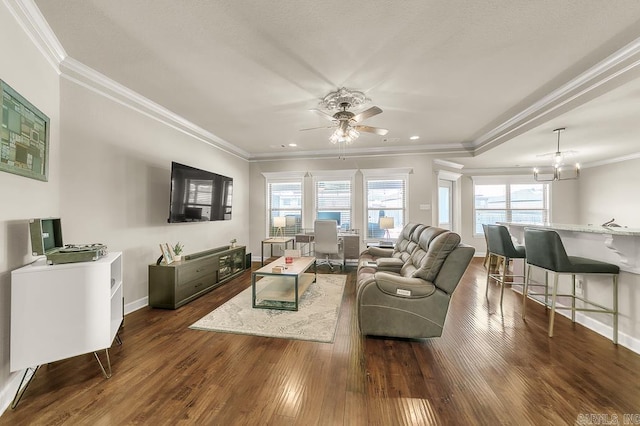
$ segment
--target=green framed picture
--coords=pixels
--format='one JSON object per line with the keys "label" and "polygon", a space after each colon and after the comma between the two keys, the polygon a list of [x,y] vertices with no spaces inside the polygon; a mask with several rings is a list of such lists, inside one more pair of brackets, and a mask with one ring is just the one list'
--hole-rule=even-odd
{"label": "green framed picture", "polygon": [[4,82],[0,79],[0,87],[2,94],[2,113],[0,129],[0,170],[43,181],[48,181],[49,133],[50,122],[49,118]]}

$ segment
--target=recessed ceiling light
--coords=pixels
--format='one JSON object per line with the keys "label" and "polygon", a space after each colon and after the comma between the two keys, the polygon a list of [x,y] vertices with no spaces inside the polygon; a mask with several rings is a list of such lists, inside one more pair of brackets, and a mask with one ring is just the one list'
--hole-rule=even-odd
{"label": "recessed ceiling light", "polygon": [[417,140],[421,137],[416,135],[414,136],[412,136],[408,139],[413,140]]}
{"label": "recessed ceiling light", "polygon": [[295,147],[298,145],[295,143],[289,143],[289,146],[291,147]]}

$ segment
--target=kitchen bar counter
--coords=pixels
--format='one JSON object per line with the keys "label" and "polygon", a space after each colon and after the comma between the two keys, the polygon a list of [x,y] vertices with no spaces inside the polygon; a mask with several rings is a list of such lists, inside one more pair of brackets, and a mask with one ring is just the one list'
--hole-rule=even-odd
{"label": "kitchen bar counter", "polygon": [[[618,265],[620,269],[618,293],[619,305],[619,344],[640,354],[640,228],[604,227],[600,225],[563,224],[551,223],[543,224],[499,223],[508,227],[513,238],[520,244],[524,244],[524,228],[547,229],[554,230],[560,235],[568,255],[577,256],[598,260]],[[611,305],[610,278],[591,276],[582,280],[585,287],[580,289],[588,299],[607,306]],[[610,339],[612,331],[609,315],[590,313],[577,313],[576,318],[578,322]],[[539,269],[533,278],[537,281],[545,280]],[[569,285],[568,278],[561,277],[560,287]],[[522,272],[522,262],[515,262],[514,269]]]}
{"label": "kitchen bar counter", "polygon": [[578,256],[591,258],[616,264],[624,271],[640,275],[640,229],[636,228],[616,227],[607,227],[599,225],[561,224],[552,223],[540,224],[512,223],[505,222],[500,224],[507,226],[512,236],[516,238],[520,244],[524,243],[524,228],[548,229],[557,231],[562,239],[568,254]]}

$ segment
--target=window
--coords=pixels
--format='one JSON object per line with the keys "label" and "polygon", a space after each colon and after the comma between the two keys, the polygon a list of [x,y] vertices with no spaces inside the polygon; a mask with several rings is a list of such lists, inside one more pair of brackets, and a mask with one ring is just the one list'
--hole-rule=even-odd
{"label": "window", "polygon": [[325,219],[336,220],[341,230],[347,230],[352,228],[351,222],[352,188],[352,184],[351,180],[335,180],[319,179],[315,181],[316,209],[316,219]]}
{"label": "window", "polygon": [[482,224],[492,224],[498,222],[508,222],[541,224],[549,221],[549,183],[531,183],[512,181],[505,179],[500,183],[498,178],[490,179],[475,178],[474,183],[474,235],[479,236],[483,235]]}
{"label": "window", "polygon": [[[302,227],[303,185],[302,177],[284,179],[271,179],[267,178],[267,221],[268,236],[273,237],[277,235],[292,236],[301,232]],[[284,217],[284,226],[280,228],[275,226],[274,217]]]}
{"label": "window", "polygon": [[[365,178],[364,190],[365,188],[366,219],[367,225],[365,238],[372,239],[388,238],[393,239],[397,238],[405,225],[407,199],[406,192],[408,177],[408,173],[394,175],[372,174],[363,171]],[[380,218],[389,217],[393,218],[393,228],[388,230],[380,227]]]}

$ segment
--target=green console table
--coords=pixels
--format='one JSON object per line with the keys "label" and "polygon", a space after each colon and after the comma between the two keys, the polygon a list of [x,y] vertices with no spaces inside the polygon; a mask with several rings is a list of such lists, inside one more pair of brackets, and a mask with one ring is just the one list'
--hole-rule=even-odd
{"label": "green console table", "polygon": [[157,308],[175,309],[189,302],[223,284],[243,272],[245,268],[245,246],[225,246],[184,256],[182,261],[174,262],[168,265],[162,264],[158,265],[154,264],[148,265],[149,306]]}

